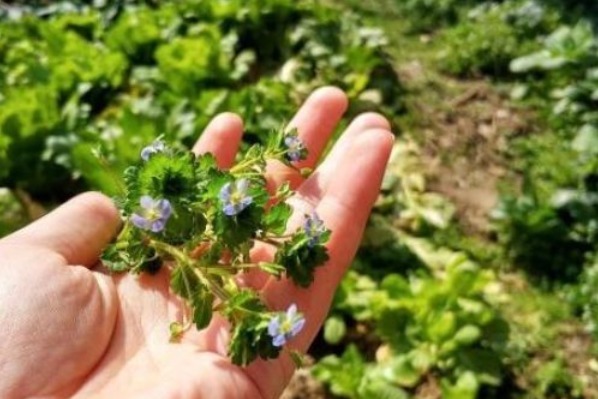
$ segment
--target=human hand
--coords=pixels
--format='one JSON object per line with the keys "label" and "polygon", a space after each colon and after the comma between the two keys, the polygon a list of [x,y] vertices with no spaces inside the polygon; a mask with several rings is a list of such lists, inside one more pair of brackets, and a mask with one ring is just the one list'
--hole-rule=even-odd
{"label": "human hand", "polygon": [[[0,398],[40,397],[241,398],[273,398],[279,396],[292,376],[294,366],[287,352],[274,361],[257,360],[245,368],[233,365],[226,356],[228,329],[224,320],[216,316],[206,330],[186,332],[179,344],[169,343],[169,322],[175,319],[180,308],[179,299],[170,293],[167,267],[155,275],[128,275],[108,276],[97,261],[101,251],[119,229],[119,216],[111,201],[99,194],[89,193],[75,198],[40,220],[0,241],[0,326]],[[369,213],[376,198],[392,145],[388,121],[375,114],[366,114],[356,118],[312,176],[304,180],[293,170],[281,164],[269,164],[267,180],[272,188],[288,180],[297,193],[290,201],[297,216],[290,223],[300,223],[301,215],[316,210],[332,233],[328,246],[330,258],[326,265],[317,269],[314,283],[307,289],[300,288],[285,279],[277,280],[259,272],[247,273],[239,283],[257,289],[272,310],[283,310],[295,302],[307,320],[304,330],[288,344],[292,350],[306,351],[325,318],[335,289],[355,254]],[[314,167],[332,132],[347,107],[346,97],[338,89],[324,88],[313,93],[291,122],[308,148],[309,156],[298,167]],[[194,148],[195,153],[213,152],[220,167],[227,168],[233,163],[242,134],[242,122],[235,115],[225,114],[213,119]],[[271,258],[273,249],[263,244],[251,252],[256,261]]]}

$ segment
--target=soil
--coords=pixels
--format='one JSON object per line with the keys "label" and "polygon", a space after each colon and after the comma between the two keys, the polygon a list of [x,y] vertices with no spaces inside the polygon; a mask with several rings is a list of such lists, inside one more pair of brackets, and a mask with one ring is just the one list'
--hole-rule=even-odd
{"label": "soil", "polygon": [[561,339],[566,355],[565,362],[572,375],[579,379],[583,386],[583,394],[585,398],[598,398],[598,363],[595,359],[591,359],[591,355],[593,351],[593,340],[589,333],[584,332],[581,326],[573,324],[562,333]]}
{"label": "soil", "polygon": [[528,132],[530,128],[531,112],[515,108],[509,104],[508,94],[497,91],[488,80],[458,80],[443,76],[437,76],[427,73],[419,62],[413,61],[399,67],[401,82],[416,94],[408,105],[409,111],[417,115],[415,131],[407,132],[421,142],[426,172],[429,177],[429,189],[444,195],[455,204],[457,211],[457,220],[467,235],[485,236],[489,234],[488,215],[497,203],[498,195],[497,184],[506,178],[517,184],[517,177],[509,171],[507,163],[507,144],[510,137]]}
{"label": "soil", "polygon": [[313,359],[307,356],[306,367],[296,370],[288,386],[279,399],[332,399],[333,397],[327,393],[323,385],[310,374],[310,365],[313,364]]}

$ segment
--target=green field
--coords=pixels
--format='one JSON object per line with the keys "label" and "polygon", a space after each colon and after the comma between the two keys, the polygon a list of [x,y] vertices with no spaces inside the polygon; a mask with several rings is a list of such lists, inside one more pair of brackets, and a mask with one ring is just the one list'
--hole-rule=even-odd
{"label": "green field", "polygon": [[160,135],[182,147],[190,147],[211,118],[222,111],[236,112],[245,119],[245,145],[265,141],[270,132],[284,124],[313,89],[327,84],[345,89],[352,103],[342,125],[361,112],[376,111],[390,118],[396,137],[395,150],[355,263],[338,290],[330,315],[310,352],[310,365],[298,373],[283,398],[447,398],[598,398],[598,65],[598,7],[593,0],[337,0],[315,1],[271,0],[183,0],[174,2],[107,0],[88,5],[85,1],[0,3],[0,238],[32,221],[79,192],[91,189],[115,196],[119,192],[121,172],[138,158],[141,148]]}

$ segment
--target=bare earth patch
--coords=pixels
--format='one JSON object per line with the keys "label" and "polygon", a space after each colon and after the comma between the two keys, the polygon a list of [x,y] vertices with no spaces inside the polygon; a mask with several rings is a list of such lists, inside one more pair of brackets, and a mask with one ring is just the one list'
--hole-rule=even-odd
{"label": "bare earth patch", "polygon": [[321,383],[314,378],[310,373],[309,368],[304,368],[296,371],[290,383],[279,399],[329,399],[330,397],[325,392],[325,390]]}
{"label": "bare earth patch", "polygon": [[485,235],[489,232],[488,215],[496,204],[498,197],[497,184],[508,173],[506,154],[508,138],[529,131],[528,118],[524,111],[512,107],[506,95],[500,93],[485,80],[462,81],[443,76],[428,75],[419,62],[413,61],[399,68],[400,80],[415,94],[408,106],[417,118],[414,131],[408,132],[421,142],[431,190],[443,194],[455,203],[457,210],[457,219],[466,234]]}

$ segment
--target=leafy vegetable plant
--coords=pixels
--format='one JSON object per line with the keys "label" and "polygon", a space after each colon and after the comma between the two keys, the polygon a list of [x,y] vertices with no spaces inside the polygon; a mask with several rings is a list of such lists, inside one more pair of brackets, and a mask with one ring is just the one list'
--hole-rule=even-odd
{"label": "leafy vegetable plant", "polygon": [[[286,226],[293,209],[284,201],[294,192],[285,184],[272,195],[268,192],[263,174],[268,160],[279,160],[292,167],[307,156],[307,150],[295,130],[286,132],[281,129],[263,146],[256,145],[250,148],[239,162],[229,170],[220,170],[211,154],[196,156],[186,151],[171,148],[159,139],[142,150],[140,163],[125,170],[126,193],[118,201],[124,223],[123,229],[117,239],[104,253],[103,260],[112,272],[155,273],[162,268],[169,269],[171,290],[180,297],[184,305],[183,318],[170,324],[171,337],[174,342],[189,328],[202,329],[209,324],[215,311],[229,321],[231,328],[230,358],[237,365],[247,365],[258,357],[267,359],[277,357],[286,343],[301,331],[306,320],[294,304],[285,312],[270,312],[255,291],[238,286],[235,281],[240,273],[258,269],[280,278],[284,275],[303,288],[313,281],[315,269],[328,259],[326,244],[330,233],[316,213],[306,215],[301,227],[293,231]],[[257,240],[279,248],[273,262],[252,262],[249,252]]]}

